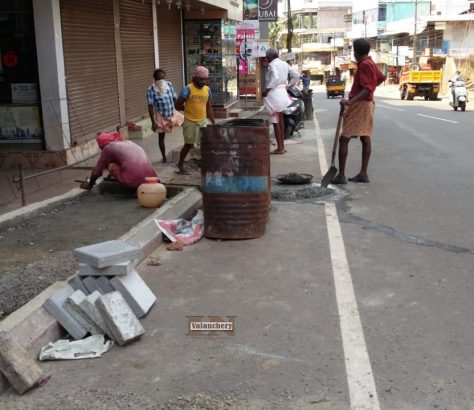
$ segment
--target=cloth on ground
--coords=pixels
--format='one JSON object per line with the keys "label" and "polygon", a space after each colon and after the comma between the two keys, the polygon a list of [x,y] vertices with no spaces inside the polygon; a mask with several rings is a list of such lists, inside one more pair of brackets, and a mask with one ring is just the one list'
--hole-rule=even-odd
{"label": "cloth on ground", "polygon": [[73,341],[62,339],[49,343],[40,350],[39,361],[52,360],[72,360],[92,358],[100,357],[104,353],[111,349],[114,343],[113,341],[105,341],[104,335],[94,335],[81,340]]}
{"label": "cloth on ground", "polygon": [[183,243],[185,246],[194,244],[202,238],[204,234],[204,220],[203,211],[199,210],[192,220],[188,221],[181,218],[174,220],[163,220],[155,219],[155,222],[160,230],[167,238],[173,242],[179,241]]}

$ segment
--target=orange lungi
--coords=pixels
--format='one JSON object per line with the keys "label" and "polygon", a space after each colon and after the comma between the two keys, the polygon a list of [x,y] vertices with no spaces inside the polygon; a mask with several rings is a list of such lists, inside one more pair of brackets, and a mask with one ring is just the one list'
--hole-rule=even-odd
{"label": "orange lungi", "polygon": [[343,119],[343,127],[341,135],[349,138],[363,136],[371,136],[373,127],[373,121],[375,106],[374,102],[362,100],[351,104],[349,107],[346,106]]}

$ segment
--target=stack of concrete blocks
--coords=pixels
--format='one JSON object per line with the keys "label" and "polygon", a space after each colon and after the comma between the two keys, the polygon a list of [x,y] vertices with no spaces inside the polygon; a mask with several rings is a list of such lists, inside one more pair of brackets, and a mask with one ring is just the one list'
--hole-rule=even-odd
{"label": "stack of concrete blocks", "polygon": [[44,305],[47,311],[55,317],[74,339],[81,339],[87,334],[104,334],[121,345],[128,343],[145,333],[138,319],[146,315],[156,301],[156,297],[139,275],[134,269],[135,261],[140,255],[140,249],[122,241],[114,240],[75,249],[73,253],[79,264],[79,271],[77,275],[70,279],[67,286],[47,300]]}

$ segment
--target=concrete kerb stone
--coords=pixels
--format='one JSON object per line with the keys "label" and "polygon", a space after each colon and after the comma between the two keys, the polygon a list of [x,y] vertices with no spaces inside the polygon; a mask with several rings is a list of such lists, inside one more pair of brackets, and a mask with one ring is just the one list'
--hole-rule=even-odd
{"label": "concrete kerb stone", "polygon": [[120,292],[117,291],[101,296],[95,301],[95,305],[102,317],[107,327],[111,331],[114,340],[116,340],[119,345],[125,345],[142,336],[145,332],[144,328],[129,306]]}
{"label": "concrete kerb stone", "polygon": [[[63,332],[58,322],[41,307],[50,296],[65,286],[68,282],[57,282],[46,289],[25,305],[10,315],[0,323],[0,328],[13,333],[15,338],[19,342],[28,339],[28,344],[25,348],[37,358],[40,348],[49,342],[56,341]],[[154,219],[176,219],[181,218],[190,219],[193,215],[202,205],[202,196],[199,190],[192,188],[187,188],[167,202],[163,206],[127,232],[118,239],[141,248],[141,257],[137,265],[145,260],[162,242],[162,236],[155,224]],[[0,396],[10,387],[8,382],[0,373]],[[41,207],[41,209],[52,204],[57,203],[74,196],[73,195],[66,197],[62,196],[53,198]],[[26,219],[39,212],[39,208],[34,210],[29,206],[25,208],[23,218]],[[0,227],[4,223],[17,223],[18,219],[12,222],[12,216],[5,218],[5,214],[0,217]],[[29,323],[34,323],[34,335],[27,336],[31,332]],[[26,209],[30,209],[30,213],[27,217]],[[38,316],[42,320],[35,321]]]}
{"label": "concrete kerb stone", "polygon": [[88,295],[90,293],[82,281],[82,277],[76,274],[77,275],[73,275],[68,281],[68,284],[75,290],[80,290],[86,295]]}
{"label": "concrete kerb stone", "polygon": [[67,285],[65,287],[47,299],[43,305],[44,308],[54,317],[58,320],[58,321],[74,339],[79,340],[85,337],[88,332],[82,325],[64,306],[66,301],[71,294],[75,292],[71,286]]}
{"label": "concrete kerb stone", "polygon": [[87,276],[89,277],[83,277],[82,282],[87,290],[87,293],[85,294],[90,294],[96,291],[97,291],[102,294],[102,292],[96,281],[95,277]]}
{"label": "concrete kerb stone", "polygon": [[128,262],[134,259],[139,258],[140,254],[140,249],[123,241],[117,240],[110,240],[74,249],[73,254],[76,260],[79,262],[85,263],[96,268],[102,268],[124,262]]}
{"label": "concrete kerb stone", "polygon": [[112,286],[110,282],[111,278],[103,276],[98,276],[100,277],[96,277],[96,283],[100,290],[102,294],[106,294],[114,291],[115,290]]}
{"label": "concrete kerb stone", "polygon": [[138,262],[138,264],[142,262],[162,243],[162,234],[157,227],[154,219],[167,219],[169,220],[181,218],[190,219],[202,205],[202,195],[200,191],[194,188],[187,188],[166,203],[156,212],[149,216],[118,239],[141,248],[141,258]]}
{"label": "concrete kerb stone", "polygon": [[134,270],[125,276],[115,276],[110,282],[114,289],[120,292],[134,313],[139,319],[146,315],[151,308],[155,303],[157,299],[151,290],[137,272]]}
{"label": "concrete kerb stone", "polygon": [[137,261],[134,260],[129,261],[117,264],[102,268],[96,268],[87,264],[83,263],[79,263],[79,276],[117,276],[126,275],[132,271]]}
{"label": "concrete kerb stone", "polygon": [[84,300],[80,302],[79,306],[82,311],[102,330],[102,333],[106,334],[110,339],[114,339],[112,334],[107,327],[102,317],[96,307],[95,302],[101,295],[97,290],[91,294],[87,296]]}
{"label": "concrete kerb stone", "polygon": [[100,334],[104,333],[100,327],[96,325],[96,324],[80,307],[81,303],[85,301],[87,296],[81,290],[76,290],[68,297],[64,305],[65,309],[92,335]]}

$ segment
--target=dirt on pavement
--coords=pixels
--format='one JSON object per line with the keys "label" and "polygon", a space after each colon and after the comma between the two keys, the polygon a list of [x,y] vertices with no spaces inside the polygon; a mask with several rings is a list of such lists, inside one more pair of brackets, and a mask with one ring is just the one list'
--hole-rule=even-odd
{"label": "dirt on pavement", "polygon": [[66,279],[75,273],[78,267],[72,255],[72,250],[78,247],[109,240],[116,239],[150,214],[155,210],[141,207],[136,198],[129,198],[118,195],[103,195],[92,191],[43,211],[40,215],[27,220],[0,231],[0,320],[23,305],[54,282]]}

